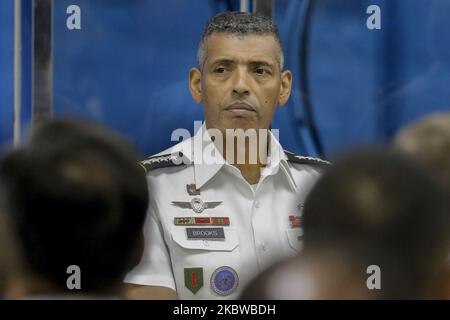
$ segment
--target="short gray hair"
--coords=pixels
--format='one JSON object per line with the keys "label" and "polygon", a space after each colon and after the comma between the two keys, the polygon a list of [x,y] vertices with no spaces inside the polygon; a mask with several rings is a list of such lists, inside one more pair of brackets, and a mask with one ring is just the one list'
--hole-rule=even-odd
{"label": "short gray hair", "polygon": [[209,20],[204,29],[198,49],[197,54],[197,58],[199,67],[202,68],[205,61],[205,44],[208,37],[214,33],[222,33],[240,37],[251,35],[273,35],[278,44],[280,51],[280,55],[279,66],[282,71],[284,64],[284,57],[279,34],[277,27],[271,19],[260,14],[244,12],[227,12],[225,13],[220,13]]}

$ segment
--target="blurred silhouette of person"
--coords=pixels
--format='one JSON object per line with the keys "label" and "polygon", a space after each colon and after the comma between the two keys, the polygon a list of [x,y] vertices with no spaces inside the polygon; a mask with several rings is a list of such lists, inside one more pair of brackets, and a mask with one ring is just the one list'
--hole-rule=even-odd
{"label": "blurred silhouette of person", "polygon": [[450,190],[450,112],[442,112],[438,113],[434,113],[401,129],[395,137],[394,142],[395,147],[408,153],[428,167],[443,184],[448,193]]}
{"label": "blurred silhouette of person", "polygon": [[26,145],[5,154],[0,163],[0,177],[6,201],[5,206],[24,256],[24,272],[17,286],[21,288],[20,297],[29,299],[102,298],[117,298],[121,294],[123,277],[138,263],[142,255],[143,241],[142,230],[148,204],[148,193],[144,170],[138,164],[138,156],[120,137],[96,125],[78,120],[49,120],[37,126]]}
{"label": "blurred silhouette of person", "polygon": [[[291,283],[292,292],[289,296],[273,294],[275,289],[282,285],[271,286],[267,276],[259,286],[268,289],[270,298],[341,299],[381,298],[388,299],[416,299],[445,298],[448,275],[447,255],[450,247],[450,225],[447,199],[443,191],[425,168],[400,152],[384,149],[374,149],[354,152],[339,158],[332,169],[325,173],[310,193],[305,203],[303,220],[304,244],[302,255],[288,265],[290,272],[283,271],[286,278],[283,283]],[[369,271],[372,266],[379,267],[379,286],[369,287],[369,280],[373,273]],[[268,270],[274,280],[279,278],[280,270]]]}
{"label": "blurred silhouette of person", "polygon": [[376,292],[371,292],[367,290],[365,272],[358,269],[357,264],[352,261],[356,258],[340,251],[329,248],[326,250],[314,250],[307,253],[302,253],[298,256],[290,258],[272,266],[262,273],[257,276],[244,291],[241,297],[242,300],[308,300],[331,299],[372,299],[377,297]]}
{"label": "blurred silhouette of person", "polygon": [[412,159],[392,150],[375,149],[355,152],[341,158],[333,169],[321,179],[306,201],[304,210],[304,247],[306,252],[312,249],[332,247],[349,251],[352,255],[360,257],[362,272],[370,265],[379,265],[381,272],[381,292],[384,298],[438,298],[444,295],[443,281],[446,277],[450,230],[447,198],[431,175]]}
{"label": "blurred silhouette of person", "polygon": [[[440,181],[447,194],[450,195],[450,112],[436,112],[401,129],[396,135],[394,141],[394,146],[398,149],[404,151],[412,156],[430,169],[434,173],[436,178]],[[450,280],[448,284],[449,291],[448,299],[450,297]],[[450,268],[450,251],[448,258],[449,270]]]}

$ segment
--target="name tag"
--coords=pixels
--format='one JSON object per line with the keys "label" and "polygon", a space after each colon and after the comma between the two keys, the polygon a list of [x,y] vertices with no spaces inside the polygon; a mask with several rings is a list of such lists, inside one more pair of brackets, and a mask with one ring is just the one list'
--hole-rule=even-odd
{"label": "name tag", "polygon": [[189,240],[225,240],[224,228],[186,228],[187,238]]}

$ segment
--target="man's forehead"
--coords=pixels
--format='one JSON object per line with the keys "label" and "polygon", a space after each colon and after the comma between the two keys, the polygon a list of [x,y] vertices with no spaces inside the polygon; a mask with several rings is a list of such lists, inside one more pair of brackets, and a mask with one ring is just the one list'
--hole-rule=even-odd
{"label": "man's forehead", "polygon": [[214,33],[208,37],[206,43],[206,57],[208,61],[224,58],[234,59],[232,57],[253,57],[254,59],[269,60],[273,60],[277,61],[279,58],[281,49],[278,42],[274,36],[269,34],[255,35],[238,35],[222,33]]}

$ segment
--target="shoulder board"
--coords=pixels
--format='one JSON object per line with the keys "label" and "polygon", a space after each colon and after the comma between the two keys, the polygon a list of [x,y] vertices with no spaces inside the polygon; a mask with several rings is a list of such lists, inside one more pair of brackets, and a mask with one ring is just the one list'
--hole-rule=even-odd
{"label": "shoulder board", "polygon": [[288,161],[291,162],[301,164],[317,165],[325,168],[330,166],[333,165],[329,162],[325,160],[318,158],[304,156],[296,155],[293,153],[286,151],[285,152],[288,158]]}
{"label": "shoulder board", "polygon": [[145,169],[146,172],[156,169],[160,168],[173,167],[181,166],[187,164],[185,160],[184,155],[180,152],[172,154],[167,154],[155,156],[149,158],[138,163]]}

